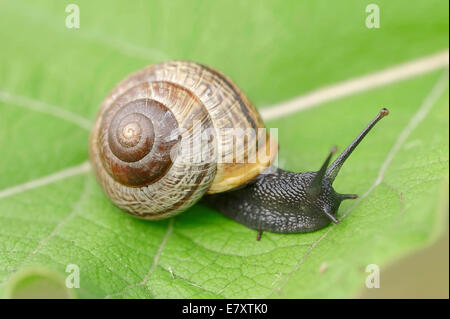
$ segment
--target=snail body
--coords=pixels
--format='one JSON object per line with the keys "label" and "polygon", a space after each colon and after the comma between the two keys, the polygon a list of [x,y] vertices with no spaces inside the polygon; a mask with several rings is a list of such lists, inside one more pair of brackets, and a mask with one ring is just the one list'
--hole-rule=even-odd
{"label": "snail body", "polygon": [[[277,154],[277,143],[266,131],[260,115],[249,99],[230,79],[218,71],[200,64],[184,61],[171,61],[150,66],[131,75],[118,84],[105,99],[98,114],[90,136],[89,149],[90,160],[100,186],[114,204],[136,217],[148,219],[161,219],[173,216],[187,209],[203,197],[202,202],[218,210],[227,216],[251,228],[285,233],[314,231],[338,220],[335,216],[342,200],[357,196],[337,194],[332,188],[332,184],[341,166],[356,146],[379,119],[389,113],[384,108],[379,114],[338,158],[328,167],[334,148],[318,172],[296,173],[277,169],[267,174]],[[254,132],[246,137],[245,143],[235,143],[236,136],[225,133],[230,128]],[[205,129],[214,134],[204,136]],[[196,130],[198,123],[203,130]]]}

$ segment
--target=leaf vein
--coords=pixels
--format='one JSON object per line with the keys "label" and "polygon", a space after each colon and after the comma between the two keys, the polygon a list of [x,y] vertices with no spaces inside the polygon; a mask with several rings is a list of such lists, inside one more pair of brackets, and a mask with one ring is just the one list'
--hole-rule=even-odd
{"label": "leaf vein", "polygon": [[[445,70],[424,100],[418,109],[405,127],[401,132],[393,146],[387,155],[379,170],[378,174],[374,182],[364,194],[342,215],[341,220],[345,218],[353,209],[361,203],[361,201],[368,197],[376,187],[382,183],[387,169],[398,152],[406,140],[414,130],[426,117],[431,109],[445,91],[447,87],[448,77],[448,71]],[[316,246],[327,237],[327,236],[336,226],[334,223],[311,247],[301,258],[292,271],[288,274],[280,285],[270,293],[273,294],[276,290],[281,294],[283,288],[289,280],[292,275],[299,270],[300,267]]]}

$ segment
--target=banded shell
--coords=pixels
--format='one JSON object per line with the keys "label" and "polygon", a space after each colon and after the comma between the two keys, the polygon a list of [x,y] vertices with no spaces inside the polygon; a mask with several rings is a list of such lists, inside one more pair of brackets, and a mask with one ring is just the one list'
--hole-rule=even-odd
{"label": "banded shell", "polygon": [[[276,154],[277,144],[266,132],[260,115],[251,102],[230,79],[218,71],[197,63],[182,61],[172,61],[149,66],[127,77],[114,88],[103,102],[91,133],[89,151],[92,167],[103,190],[116,205],[135,216],[148,219],[160,219],[172,216],[190,207],[206,193],[218,193],[238,187],[252,180],[271,164]],[[257,139],[257,143],[250,141],[235,144],[236,135],[226,133],[235,128],[254,133],[247,135],[247,139]],[[250,153],[255,156],[256,161],[248,161]],[[206,135],[205,132],[214,132],[215,137]]]}

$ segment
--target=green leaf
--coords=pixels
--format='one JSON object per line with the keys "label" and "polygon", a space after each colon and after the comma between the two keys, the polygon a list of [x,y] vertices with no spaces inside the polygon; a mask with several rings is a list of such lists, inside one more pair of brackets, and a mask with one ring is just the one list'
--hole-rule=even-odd
{"label": "green leaf", "polygon": [[42,267],[32,267],[23,269],[12,275],[5,288],[5,297],[9,298],[20,299],[61,299],[74,298],[74,291],[66,286],[63,278],[60,274],[50,271],[46,268]]}
{"label": "green leaf", "polygon": [[[255,239],[257,233],[199,204],[173,219],[157,222],[137,220],[112,205],[100,189],[86,163],[89,126],[108,91],[126,75],[146,65],[168,59],[194,60],[216,67],[234,79],[260,108],[330,85],[448,49],[448,1],[380,1],[381,29],[365,28],[365,2],[293,1],[280,3],[274,0],[265,2],[245,1],[187,1],[117,2],[79,1],[81,29],[66,29],[65,3],[58,1],[23,2],[11,1],[0,4],[0,101],[0,297],[33,296],[38,287],[47,287],[43,295],[89,298],[243,298],[353,297],[364,286],[367,264],[384,265],[431,242],[444,230],[448,193],[448,78],[446,69],[411,75],[405,79],[313,105],[308,109],[267,121],[267,126],[279,128],[280,166],[294,171],[317,170],[332,144],[342,150],[383,106],[392,112],[366,138],[344,166],[335,184],[337,191],[361,194],[360,200],[343,204],[339,213],[342,223],[308,234],[274,234],[266,232],[259,243]],[[73,294],[62,287],[69,263],[80,267],[80,288]]]}

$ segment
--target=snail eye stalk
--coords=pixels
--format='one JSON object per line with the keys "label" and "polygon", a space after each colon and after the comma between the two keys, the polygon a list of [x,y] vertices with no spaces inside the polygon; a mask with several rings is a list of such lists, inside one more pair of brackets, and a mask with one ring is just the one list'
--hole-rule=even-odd
{"label": "snail eye stalk", "polygon": [[309,187],[307,190],[308,195],[312,198],[313,198],[317,197],[320,193],[322,189],[322,183],[325,177],[326,172],[332,156],[336,153],[337,149],[334,145],[331,149],[329,154],[314,178]]}
{"label": "snail eye stalk", "polygon": [[332,183],[335,179],[339,172],[339,171],[344,163],[353,151],[364,138],[367,134],[375,125],[378,121],[389,114],[389,110],[383,107],[378,114],[361,132],[351,143],[338,157],[331,165],[326,172],[325,177],[329,179]]}

